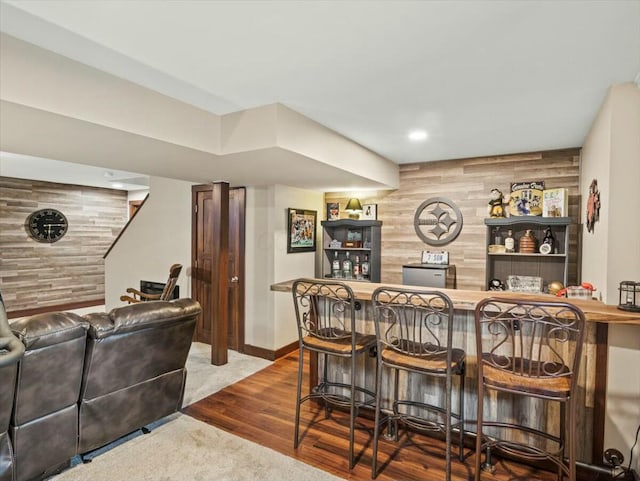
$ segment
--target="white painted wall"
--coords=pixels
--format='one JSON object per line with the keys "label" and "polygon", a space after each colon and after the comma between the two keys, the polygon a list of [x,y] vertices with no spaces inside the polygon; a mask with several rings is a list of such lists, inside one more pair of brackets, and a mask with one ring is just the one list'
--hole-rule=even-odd
{"label": "white painted wall", "polygon": [[29,106],[148,137],[162,140],[207,152],[217,152],[219,148],[220,117],[204,110],[60,55],[51,52],[3,33],[1,34],[0,51],[3,66],[0,70],[1,98],[15,103]]}
{"label": "white painted wall", "polygon": [[[390,188],[397,188],[399,184],[399,170],[397,164],[377,154],[334,131],[329,129],[281,104],[277,104],[277,112],[278,144],[288,150],[300,153],[322,162],[348,171],[379,182]],[[348,159],[348,163],[345,167],[345,159]]]}
{"label": "white painted wall", "polygon": [[[629,280],[640,281],[640,196],[636,193],[640,182],[640,88],[631,82],[611,87],[585,141],[582,152],[581,191],[582,199],[585,204],[592,179],[597,179],[601,197],[600,221],[596,223],[594,233],[589,233],[584,226],[583,239],[582,278],[599,287],[604,303],[618,305],[618,288],[620,281]],[[616,448],[622,452],[627,464],[640,419],[640,326],[622,326],[610,325],[609,330],[609,354],[606,415],[604,448]],[[640,446],[636,446],[633,456],[635,461],[632,467],[640,473]]]}
{"label": "white painted wall", "polygon": [[150,177],[149,197],[142,208],[120,238],[105,260],[105,304],[107,310],[124,304],[119,299],[120,295],[124,294],[127,287],[139,288],[139,280],[166,282],[171,264],[179,263],[184,266],[178,280],[181,297],[188,297],[191,292],[190,264],[191,260],[191,183],[157,177]]}
{"label": "white painted wall", "polygon": [[305,253],[287,254],[287,208],[294,208],[318,211],[317,247],[321,246],[321,233],[320,224],[323,214],[323,193],[288,187],[280,185],[275,185],[262,188],[247,188],[246,264],[245,343],[270,350],[276,350],[297,340],[295,317],[290,294],[270,292],[270,284],[298,277],[314,277],[317,271],[319,251]]}
{"label": "white painted wall", "polygon": [[274,344],[272,313],[274,295],[268,291],[274,277],[274,268],[272,255],[274,243],[272,220],[274,207],[273,198],[273,187],[248,187],[246,191],[245,284],[245,343],[254,346],[258,346],[272,349]]}
{"label": "white painted wall", "polygon": [[[224,179],[233,186],[285,184],[307,188],[344,190],[346,185],[362,185],[377,189],[398,186],[399,170],[396,164],[329,129],[280,104],[260,106],[221,116],[204,110],[0,32],[0,55],[3,67],[0,71],[0,115],[0,148],[4,151],[128,171],[148,175],[204,183]],[[266,175],[275,172],[286,178]],[[311,168],[317,175],[308,175]],[[343,164],[347,158],[347,170]]]}
{"label": "white painted wall", "polygon": [[[318,214],[317,245],[321,245],[320,221],[323,215],[323,193],[277,185],[264,187],[248,187],[246,200],[245,343],[270,350],[276,350],[298,339],[290,295],[270,291],[271,284],[298,277],[315,277],[319,263],[318,252],[286,254],[287,207],[316,210]],[[107,258],[105,264],[105,297],[107,310],[122,304],[118,297],[129,287],[139,287],[139,279],[166,282],[169,266],[174,263],[182,263],[184,267],[179,279],[181,296],[189,296],[191,292],[190,266],[191,258],[191,183],[156,177],[151,177],[149,197]]]}
{"label": "white painted wall", "polygon": [[[610,103],[605,101],[602,105],[582,148],[580,170],[580,189],[582,204],[580,211],[582,216],[580,223],[582,227],[582,249],[583,257],[581,269],[581,280],[592,283],[599,290],[595,293],[603,299],[606,293],[606,277],[608,258],[607,248],[609,220],[608,209],[610,205],[609,198],[610,188],[609,160],[610,153],[611,107]],[[588,189],[593,179],[597,179],[602,207],[600,211],[600,219],[595,224],[593,233],[588,232],[586,226],[586,204],[589,194]]]}

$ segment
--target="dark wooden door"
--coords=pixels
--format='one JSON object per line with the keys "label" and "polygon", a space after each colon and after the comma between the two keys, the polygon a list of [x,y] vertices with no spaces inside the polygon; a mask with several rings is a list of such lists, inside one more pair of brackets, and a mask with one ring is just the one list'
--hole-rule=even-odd
{"label": "dark wooden door", "polygon": [[245,281],[244,277],[245,267],[245,204],[246,192],[245,188],[235,188],[229,190],[229,274],[230,278],[229,291],[228,347],[239,352],[244,352],[244,313]]}
{"label": "dark wooden door", "polygon": [[[211,335],[211,284],[210,279],[212,270],[213,254],[213,243],[212,239],[213,231],[212,223],[213,209],[212,189],[208,186],[194,186],[192,192],[194,207],[195,222],[193,226],[192,271],[192,296],[201,304],[203,311],[198,321],[195,336],[198,342],[210,343]],[[207,187],[202,191],[200,187]]]}
{"label": "dark wooden door", "polygon": [[193,211],[192,226],[192,297],[200,302],[203,310],[196,327],[195,340],[211,344],[211,362],[218,366],[227,363],[227,336],[229,289],[229,252],[228,248],[229,236],[229,188],[227,183],[217,183],[209,185],[192,186]]}

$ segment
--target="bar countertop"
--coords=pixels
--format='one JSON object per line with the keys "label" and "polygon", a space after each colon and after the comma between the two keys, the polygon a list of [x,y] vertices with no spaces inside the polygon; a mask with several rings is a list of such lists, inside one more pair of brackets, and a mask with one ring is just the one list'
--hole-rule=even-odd
{"label": "bar countertop", "polygon": [[[540,302],[561,301],[571,304],[581,309],[585,314],[588,321],[601,322],[613,324],[636,325],[640,326],[640,313],[621,310],[613,305],[608,305],[596,300],[584,300],[569,298],[560,298],[545,294],[529,294],[517,292],[497,291],[480,291],[432,288],[413,286],[339,280],[349,286],[353,291],[356,299],[363,301],[370,301],[374,290],[380,286],[384,286],[424,290],[439,291],[449,296],[453,303],[455,309],[466,310],[474,310],[478,302],[487,297],[492,297],[505,299],[516,298],[525,298]],[[277,292],[291,292],[294,279],[271,284],[271,290]]]}

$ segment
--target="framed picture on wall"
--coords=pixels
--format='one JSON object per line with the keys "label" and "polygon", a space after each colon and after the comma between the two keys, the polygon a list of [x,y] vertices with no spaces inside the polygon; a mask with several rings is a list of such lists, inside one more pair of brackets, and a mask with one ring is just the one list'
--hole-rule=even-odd
{"label": "framed picture on wall", "polygon": [[362,220],[377,220],[377,204],[365,204],[364,203],[362,212],[360,216],[361,221]]}
{"label": "framed picture on wall", "polygon": [[336,202],[334,203],[327,203],[327,220],[338,220],[340,216],[339,205],[340,204]]}
{"label": "framed picture on wall", "polygon": [[316,247],[316,229],[317,211],[289,208],[287,214],[288,218],[287,241],[287,253],[294,253],[315,251]]}

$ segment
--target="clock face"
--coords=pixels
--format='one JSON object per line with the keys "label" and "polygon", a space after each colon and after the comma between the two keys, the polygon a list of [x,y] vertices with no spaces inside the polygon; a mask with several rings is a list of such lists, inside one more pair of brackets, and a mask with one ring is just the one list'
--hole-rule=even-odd
{"label": "clock face", "polygon": [[552,245],[548,243],[542,243],[539,248],[539,252],[543,254],[550,254],[552,251]]}
{"label": "clock face", "polygon": [[68,227],[68,222],[66,218],[60,211],[53,209],[42,209],[32,213],[27,220],[27,228],[31,237],[38,242],[51,243],[58,241],[66,234]]}

